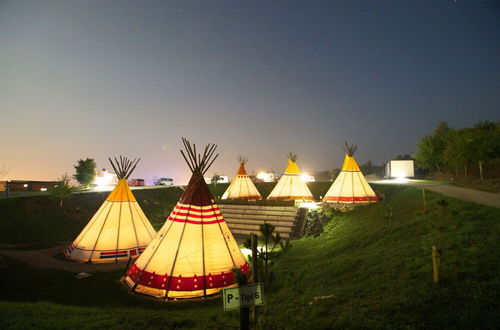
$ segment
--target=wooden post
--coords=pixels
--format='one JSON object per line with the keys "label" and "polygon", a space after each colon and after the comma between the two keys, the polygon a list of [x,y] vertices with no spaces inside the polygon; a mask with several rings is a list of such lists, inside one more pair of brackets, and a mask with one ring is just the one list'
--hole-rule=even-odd
{"label": "wooden post", "polygon": [[[240,308],[240,330],[249,330],[249,318],[250,310],[249,306],[244,308]],[[235,279],[240,287],[242,285],[248,284],[247,277],[245,276],[238,276]]]}
{"label": "wooden post", "polygon": [[437,248],[433,245],[432,248],[432,253],[433,273],[433,282],[437,284],[438,282],[439,284],[439,276],[440,258],[440,254]]}
{"label": "wooden post", "polygon": [[[257,235],[255,234],[251,234],[251,238],[252,260],[252,273],[253,283],[258,283],[258,271],[257,240]],[[253,318],[255,326],[257,323],[257,306],[253,306],[252,309]]]}
{"label": "wooden post", "polygon": [[425,190],[426,189],[422,188],[423,200],[424,212],[426,209],[426,197]]}

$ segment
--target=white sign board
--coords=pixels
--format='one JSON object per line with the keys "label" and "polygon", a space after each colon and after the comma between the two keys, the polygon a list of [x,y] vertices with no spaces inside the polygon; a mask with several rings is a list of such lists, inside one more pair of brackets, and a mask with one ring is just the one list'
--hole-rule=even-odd
{"label": "white sign board", "polygon": [[264,304],[262,283],[257,283],[231,288],[227,288],[223,290],[223,301],[224,311],[229,310],[243,308],[245,307],[262,305]]}

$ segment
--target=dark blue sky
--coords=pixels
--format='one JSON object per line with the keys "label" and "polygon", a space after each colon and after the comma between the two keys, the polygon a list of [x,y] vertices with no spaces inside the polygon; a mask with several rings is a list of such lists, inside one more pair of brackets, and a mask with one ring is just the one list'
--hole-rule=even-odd
{"label": "dark blue sky", "polygon": [[286,152],[292,150],[299,155],[299,168],[310,171],[340,167],[344,155],[340,145],[346,140],[359,145],[357,161],[385,162],[398,154],[414,152],[416,141],[443,120],[459,128],[484,119],[498,120],[500,112],[500,3],[496,1],[123,1],[0,1],[0,148],[2,152],[0,163],[9,166],[11,179],[54,179],[66,171],[73,173],[72,165],[81,157],[94,157],[100,167],[109,167],[105,157],[119,154],[143,157],[135,175],[147,179],[153,176],[170,176],[183,183],[190,174],[178,151],[181,135],[199,143],[212,142],[218,144],[221,155],[210,171],[232,176],[237,169],[236,154],[241,153],[249,156],[248,171],[267,169],[281,172],[286,165]]}

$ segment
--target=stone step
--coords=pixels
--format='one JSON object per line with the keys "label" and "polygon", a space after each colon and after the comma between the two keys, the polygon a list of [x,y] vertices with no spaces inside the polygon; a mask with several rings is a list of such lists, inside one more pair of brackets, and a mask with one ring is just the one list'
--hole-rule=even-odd
{"label": "stone step", "polygon": [[238,210],[260,212],[283,212],[288,213],[292,212],[296,213],[298,209],[299,208],[291,206],[289,207],[283,207],[263,206],[241,205],[218,205],[220,209],[223,209],[228,211],[231,210]]}
{"label": "stone step", "polygon": [[[234,228],[230,228],[232,234],[236,236],[246,236],[252,233],[255,234],[259,235],[261,234],[259,230],[244,229]],[[290,237],[290,233],[286,232],[279,232],[280,236],[283,238],[288,238]]]}
{"label": "stone step", "polygon": [[295,221],[295,215],[291,216],[275,216],[257,215],[235,214],[226,214],[228,213],[224,214],[224,218],[226,221],[239,220],[243,221],[250,220],[255,220],[259,221],[263,223],[266,222],[275,221],[290,222],[294,223]]}
{"label": "stone step", "polygon": [[272,220],[268,220],[264,222],[262,220],[254,219],[243,219],[225,218],[225,221],[229,224],[245,224],[260,225],[266,223],[274,225],[276,227],[288,227],[293,228],[295,224],[294,221],[288,221]]}
{"label": "stone step", "polygon": [[228,214],[245,214],[252,215],[283,216],[295,216],[298,210],[285,212],[278,211],[274,211],[270,210],[269,211],[261,210],[263,211],[250,209],[251,210],[245,209],[228,209],[220,208],[220,210],[223,215]]}

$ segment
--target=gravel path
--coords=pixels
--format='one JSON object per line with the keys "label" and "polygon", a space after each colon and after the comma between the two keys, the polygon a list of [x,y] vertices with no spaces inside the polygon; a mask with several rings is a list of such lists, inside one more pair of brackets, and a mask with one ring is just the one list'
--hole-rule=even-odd
{"label": "gravel path", "polygon": [[42,269],[59,269],[77,273],[83,272],[108,271],[116,269],[123,269],[124,271],[128,261],[104,264],[100,264],[78,263],[73,261],[56,259],[54,256],[63,252],[67,248],[67,244],[46,249],[36,250],[24,250],[0,249],[0,255],[22,261],[31,266]]}
{"label": "gravel path", "polygon": [[[493,193],[476,190],[472,189],[453,186],[448,184],[436,183],[427,183],[415,182],[409,181],[411,182],[401,183],[406,185],[423,188],[451,197],[475,203],[493,207],[500,208],[500,194]],[[381,183],[387,183],[390,181],[381,181]]]}

